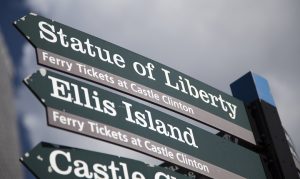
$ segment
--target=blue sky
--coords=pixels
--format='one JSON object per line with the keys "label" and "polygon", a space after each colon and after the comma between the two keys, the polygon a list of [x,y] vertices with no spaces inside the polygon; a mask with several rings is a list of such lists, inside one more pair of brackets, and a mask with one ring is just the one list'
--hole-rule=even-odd
{"label": "blue sky", "polygon": [[[12,25],[13,21],[31,11],[96,36],[167,65],[221,90],[230,93],[229,84],[250,70],[266,78],[269,82],[283,125],[290,134],[296,146],[298,153],[300,153],[299,129],[300,125],[299,95],[300,87],[299,79],[300,73],[300,34],[300,2],[296,0],[282,0],[250,1],[230,0],[226,1],[206,0],[189,1],[169,0],[164,1],[158,0],[149,1],[131,0],[120,1],[114,0],[109,1],[95,0],[86,1],[82,0],[54,0],[50,1],[42,0],[5,0],[0,12],[0,23],[15,67],[16,77],[14,81],[17,111],[23,118],[24,125],[29,129],[29,135],[33,146],[42,140],[88,149],[107,152],[118,152],[122,150],[126,156],[136,158],[145,157],[140,154],[130,152],[125,149],[116,148],[111,145],[47,127],[45,112],[42,106],[21,82],[21,80],[37,70],[34,48],[30,45]],[[149,163],[156,163],[156,160],[146,157]]]}

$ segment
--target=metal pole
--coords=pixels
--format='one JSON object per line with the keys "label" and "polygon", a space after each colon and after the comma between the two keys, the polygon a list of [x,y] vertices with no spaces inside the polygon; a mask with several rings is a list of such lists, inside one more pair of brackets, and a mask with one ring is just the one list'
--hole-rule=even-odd
{"label": "metal pole", "polygon": [[271,179],[295,179],[299,178],[298,172],[287,140],[285,131],[283,127],[274,101],[267,80],[260,76],[249,72],[231,84],[231,88],[233,96],[243,101],[248,110],[248,114],[249,118],[259,150],[266,173],[267,177]]}

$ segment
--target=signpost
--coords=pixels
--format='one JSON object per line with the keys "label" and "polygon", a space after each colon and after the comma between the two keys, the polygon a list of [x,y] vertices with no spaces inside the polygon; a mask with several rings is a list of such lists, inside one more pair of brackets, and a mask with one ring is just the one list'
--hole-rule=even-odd
{"label": "signpost", "polygon": [[48,67],[92,81],[156,104],[176,112],[233,135],[253,144],[255,144],[254,137],[247,116],[243,103],[239,100],[231,96],[162,64],[113,44],[80,31],[32,13],[27,16],[25,16],[14,23],[17,28],[36,49],[38,64]]}
{"label": "signpost", "polygon": [[255,153],[212,134],[176,118],[105,90],[55,73],[42,69],[24,80],[25,83],[28,87],[46,107],[48,119],[48,125],[109,142],[135,150],[157,158],[162,160],[167,161],[212,178],[228,178],[232,179],[239,178],[261,179],[265,177],[259,156]]}
{"label": "signpost", "polygon": [[66,179],[82,178],[97,179],[167,179],[187,179],[189,178],[161,167],[152,167],[138,161],[133,160],[96,152],[56,145],[43,142],[36,146],[33,150],[21,157],[20,160],[37,178],[47,179],[45,178]]}
{"label": "signpost", "polygon": [[256,138],[260,143],[260,147],[263,149],[261,153],[264,158],[264,163],[266,170],[266,175],[270,178],[286,179],[287,178],[295,178],[295,179],[300,177],[288,142],[285,130],[282,125],[271,91],[267,80],[261,76],[258,75],[251,72],[249,72],[231,84],[231,89],[234,95],[238,98],[244,101],[250,112],[249,112],[254,128],[256,131]]}

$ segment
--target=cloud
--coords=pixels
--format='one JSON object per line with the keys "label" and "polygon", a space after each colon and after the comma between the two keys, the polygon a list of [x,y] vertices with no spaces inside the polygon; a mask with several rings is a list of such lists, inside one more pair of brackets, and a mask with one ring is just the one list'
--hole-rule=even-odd
{"label": "cloud", "polygon": [[[290,0],[245,1],[234,0],[224,1],[205,0],[201,1],[158,0],[148,1],[133,0],[121,1],[111,0],[107,1],[91,0],[89,2],[80,0],[67,0],[63,1],[57,0],[50,1],[42,0],[27,0],[27,5],[34,11],[44,16],[101,38],[163,63],[226,92],[230,93],[229,84],[250,70],[266,77],[269,81],[283,124],[294,140],[298,153],[300,153],[299,130],[300,124],[299,120],[300,114],[297,103],[300,99],[299,91],[300,61],[300,43],[299,2]],[[24,61],[22,71],[26,74],[34,68],[31,62],[33,51],[27,44],[24,48]]]}
{"label": "cloud", "polygon": [[34,52],[34,48],[28,43],[26,43],[23,47],[22,54],[22,58],[19,69],[19,75],[23,77],[24,77],[28,76],[38,68],[36,61],[36,56]]}

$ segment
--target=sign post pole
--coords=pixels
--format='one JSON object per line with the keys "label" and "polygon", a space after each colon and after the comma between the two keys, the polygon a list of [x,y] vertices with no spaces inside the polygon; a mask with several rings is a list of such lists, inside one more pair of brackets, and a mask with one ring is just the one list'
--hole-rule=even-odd
{"label": "sign post pole", "polygon": [[268,84],[267,80],[262,77],[250,72],[245,75],[231,84],[231,89],[234,96],[245,102],[247,108],[248,106],[250,121],[255,137],[258,144],[262,149],[262,154],[264,157],[263,163],[266,170],[266,174],[268,178],[286,179],[289,178],[299,178],[294,160],[290,150],[289,144],[286,137],[285,131],[281,123],[279,115]]}

